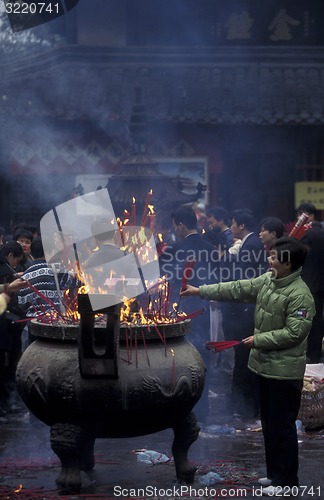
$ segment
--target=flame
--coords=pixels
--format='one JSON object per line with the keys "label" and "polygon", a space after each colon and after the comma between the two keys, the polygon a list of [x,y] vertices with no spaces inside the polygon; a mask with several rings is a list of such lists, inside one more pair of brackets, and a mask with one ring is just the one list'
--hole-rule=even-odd
{"label": "flame", "polygon": [[[120,322],[129,326],[167,324],[178,322],[179,318],[184,319],[188,317],[186,313],[177,311],[178,303],[173,303],[169,311],[169,294],[170,296],[169,284],[164,276],[148,290],[140,305],[137,298],[128,299],[125,295],[121,300],[120,317]],[[80,316],[77,309],[77,296],[69,297],[69,291],[64,291],[64,303],[67,305],[65,313],[61,314],[53,309],[45,314],[40,314],[40,321],[50,324],[54,324],[58,322],[69,324],[78,324],[80,320]],[[91,286],[84,285],[78,291],[78,293],[91,293]],[[96,293],[107,294],[107,290],[96,289]],[[96,318],[100,320],[103,315],[96,315]],[[114,272],[111,272],[110,276],[113,281]]]}
{"label": "flame", "polygon": [[[150,325],[174,323],[187,318],[186,313],[178,312],[178,303],[170,304],[169,300],[171,293],[166,277],[162,277],[155,283],[150,283],[146,281],[147,291],[140,299],[124,297],[121,299],[120,316],[120,323],[130,325]],[[146,263],[159,259],[154,245],[152,245],[152,225],[155,219],[154,205],[149,203],[153,190],[148,192],[145,221],[150,218],[150,229],[142,225],[138,227],[134,225],[136,212],[135,204],[137,200],[132,196],[132,211],[124,210],[122,216],[111,220],[111,224],[116,224],[121,237],[120,247],[124,252],[133,253],[141,266]],[[86,273],[78,267],[78,279],[84,285],[78,289],[78,294],[107,294],[116,281],[126,281],[125,277],[120,277],[120,272],[111,270],[105,282],[105,288],[95,286],[93,272]],[[62,322],[78,324],[81,319],[77,309],[77,295],[71,298],[68,290],[63,293],[64,302],[67,306],[66,313],[60,314],[54,310],[45,314],[39,313],[40,320],[49,323]],[[163,244],[163,234],[158,232],[157,237],[160,243]],[[103,266],[98,266],[96,270],[104,272]],[[96,247],[93,252],[98,251],[100,247]],[[96,314],[96,318],[102,316]]]}
{"label": "flame", "polygon": [[20,493],[21,492],[23,487],[22,484],[20,484],[18,489],[14,490],[14,493]]}
{"label": "flame", "polygon": [[88,294],[89,292],[89,290],[87,286],[85,285],[81,286],[78,290],[78,293],[81,294]]}
{"label": "flame", "polygon": [[147,319],[143,311],[143,308],[141,307],[138,314],[139,314],[139,316],[141,324],[145,324],[147,320]]}
{"label": "flame", "polygon": [[131,317],[132,311],[132,305],[135,304],[135,298],[127,300],[124,296],[123,301],[123,305],[120,310],[120,321],[123,323],[128,323]]}
{"label": "flame", "polygon": [[163,277],[147,291],[148,304],[139,306],[135,298],[128,300],[124,297],[120,313],[120,322],[130,326],[141,325],[168,324],[179,321],[179,317],[186,320],[187,314],[183,312],[177,312],[177,304],[174,303],[170,312],[169,310],[168,299],[170,291],[169,288],[169,284],[166,280],[166,277]]}

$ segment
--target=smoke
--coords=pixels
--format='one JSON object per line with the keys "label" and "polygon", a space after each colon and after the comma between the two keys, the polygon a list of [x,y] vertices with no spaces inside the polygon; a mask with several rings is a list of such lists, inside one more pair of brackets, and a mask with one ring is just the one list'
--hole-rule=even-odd
{"label": "smoke", "polygon": [[35,50],[43,50],[50,47],[51,45],[50,41],[43,39],[33,32],[27,31],[20,33],[13,33],[13,32],[8,19],[5,8],[5,4],[2,0],[0,3],[0,54],[2,60],[11,57],[14,55],[28,55],[28,51]]}
{"label": "smoke", "polygon": [[[72,251],[72,261],[78,260],[83,282],[90,290],[89,296],[92,308],[95,311],[135,297],[141,294],[149,287],[155,285],[158,281],[160,274],[158,259],[154,238],[150,231],[137,226],[119,227],[107,189],[102,189],[70,200],[56,207],[42,218],[40,226],[45,257],[48,262],[61,262],[68,269]],[[93,244],[93,237],[100,248],[91,258],[85,260],[84,253],[85,246],[90,249]],[[118,286],[122,292],[118,294]],[[128,252],[121,250],[127,248]]]}
{"label": "smoke", "polygon": [[[123,158],[129,144],[128,124],[134,99],[134,86],[141,86],[148,115],[150,135],[160,142],[164,156],[199,156],[208,158],[210,173],[218,174],[224,164],[224,174],[209,184],[210,199],[216,198],[230,210],[244,206],[260,209],[260,219],[267,210],[263,189],[255,189],[256,185],[266,188],[282,171],[286,164],[292,167],[302,145],[287,134],[283,140],[282,132],[268,128],[264,133],[252,125],[258,122],[275,123],[285,111],[286,97],[289,93],[289,103],[298,102],[293,89],[280,84],[280,76],[262,68],[265,94],[262,89],[254,89],[259,77],[257,65],[236,68],[223,57],[221,67],[212,63],[219,60],[215,45],[225,43],[236,47],[242,40],[228,38],[228,23],[235,2],[211,2],[191,0],[139,1],[127,2],[127,44],[166,46],[172,46],[172,62],[163,58],[163,51],[158,48],[156,64],[138,61],[125,66],[120,56],[124,51],[114,47],[111,53],[112,60],[105,64],[106,52],[75,50],[65,46],[59,20],[23,33],[12,34],[2,2],[0,23],[3,61],[9,58],[15,63],[3,75],[3,93],[0,97],[3,121],[3,166],[9,163],[10,181],[15,180],[10,201],[14,209],[14,217],[20,217],[18,209],[26,186],[24,197],[31,203],[32,212],[25,214],[32,218],[41,217],[48,209],[69,199],[79,174],[113,173]],[[63,18],[66,22],[71,14],[82,14],[84,24],[87,11],[93,16],[95,9],[100,22],[99,8],[107,10],[106,3],[95,1],[89,6],[81,2]],[[265,27],[265,10],[255,7],[250,13],[255,26],[260,19]],[[238,15],[254,2],[236,2]],[[259,111],[265,103],[275,101],[275,107]],[[98,162],[88,152],[97,148]],[[293,192],[289,196],[289,205],[293,202]],[[199,57],[199,65],[190,64]],[[190,53],[182,48],[191,45]],[[18,178],[23,174],[23,184]],[[26,154],[22,162],[21,152]],[[179,46],[174,53],[173,45]],[[17,179],[11,178],[16,171]],[[58,46],[64,50],[55,51]],[[281,216],[279,211],[273,215]]]}

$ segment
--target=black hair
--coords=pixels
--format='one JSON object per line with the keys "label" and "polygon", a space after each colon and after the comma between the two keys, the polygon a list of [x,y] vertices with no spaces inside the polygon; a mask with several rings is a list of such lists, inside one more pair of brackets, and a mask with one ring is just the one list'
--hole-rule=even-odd
{"label": "black hair", "polygon": [[247,230],[252,232],[255,228],[255,222],[253,214],[253,212],[249,209],[243,208],[245,209],[238,209],[234,211],[232,215],[232,219],[239,225],[244,225]]}
{"label": "black hair", "polygon": [[193,229],[197,229],[197,217],[193,209],[189,207],[187,207],[181,206],[171,214],[175,224],[178,225],[181,223],[187,227],[187,229],[191,230]]}
{"label": "black hair", "polygon": [[263,228],[262,227],[267,231],[271,232],[275,232],[277,238],[281,238],[283,236],[285,229],[283,222],[279,218],[275,217],[268,217],[263,219],[260,223],[260,228]]}
{"label": "black hair", "polygon": [[12,253],[14,257],[20,257],[24,255],[24,252],[22,247],[18,242],[14,240],[11,240],[7,242],[0,248],[0,255],[8,256],[11,252]]}
{"label": "black hair", "polygon": [[17,240],[21,238],[29,239],[32,243],[33,237],[33,233],[23,228],[18,228],[13,235],[13,239],[15,239]]}
{"label": "black hair", "polygon": [[41,238],[34,238],[31,244],[30,251],[30,252],[33,258],[36,259],[44,258],[44,251],[43,247],[42,240]]}
{"label": "black hair", "polygon": [[304,212],[308,214],[313,214],[315,218],[317,214],[317,210],[315,206],[311,203],[309,203],[305,202],[305,203],[300,204],[298,208],[297,209],[297,213],[302,213]]}
{"label": "black hair", "polygon": [[230,219],[228,211],[223,207],[221,206],[217,206],[215,207],[211,207],[206,211],[206,215],[207,217],[212,216],[217,220],[223,220],[223,221],[226,225],[230,225],[229,224]]}
{"label": "black hair", "polygon": [[223,231],[222,233],[219,228],[213,228],[208,230],[203,234],[203,238],[205,239],[214,246],[219,247],[224,250],[229,248],[228,247],[228,243],[225,235]]}
{"label": "black hair", "polygon": [[294,238],[288,236],[279,238],[270,246],[270,250],[275,250],[277,254],[277,259],[282,263],[287,262],[291,262],[291,271],[293,272],[300,268],[304,263],[308,252],[308,248],[298,240]]}

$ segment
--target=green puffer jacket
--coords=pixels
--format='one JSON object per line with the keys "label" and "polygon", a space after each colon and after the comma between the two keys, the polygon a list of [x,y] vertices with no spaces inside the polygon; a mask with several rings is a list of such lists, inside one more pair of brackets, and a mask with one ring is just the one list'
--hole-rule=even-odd
{"label": "green puffer jacket", "polygon": [[309,289],[300,276],[301,268],[288,276],[280,279],[274,279],[270,272],[251,280],[242,280],[212,285],[201,286],[198,291],[202,297],[210,300],[247,302],[256,304],[255,315],[254,346],[251,350],[248,365],[251,370],[259,375],[269,378],[280,379],[302,379],[304,375],[306,360],[307,337],[312,324],[312,319],[315,313],[314,301]]}

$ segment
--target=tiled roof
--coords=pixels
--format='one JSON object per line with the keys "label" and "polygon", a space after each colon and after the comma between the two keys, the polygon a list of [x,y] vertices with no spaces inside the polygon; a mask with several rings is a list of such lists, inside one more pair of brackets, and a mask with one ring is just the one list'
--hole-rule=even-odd
{"label": "tiled roof", "polygon": [[185,204],[194,201],[198,199],[200,195],[183,193],[177,185],[177,179],[172,178],[158,171],[155,163],[135,162],[124,163],[116,175],[111,177],[108,182],[109,191],[113,202],[115,206],[122,210],[127,206],[134,195],[137,202],[141,207],[144,203],[147,193],[152,189],[153,193],[151,202],[154,206],[159,205],[167,206],[171,208],[175,205]]}
{"label": "tiled roof", "polygon": [[154,121],[211,124],[324,124],[324,49],[313,47],[307,48],[255,48],[245,49],[231,48],[203,50],[195,49],[190,50],[116,49],[107,49],[66,46],[30,60],[16,61],[9,65],[0,67],[2,86],[1,94],[2,100],[0,113],[17,117],[48,117],[67,120],[87,120],[129,122],[133,103],[135,86],[141,86],[149,123]]}

